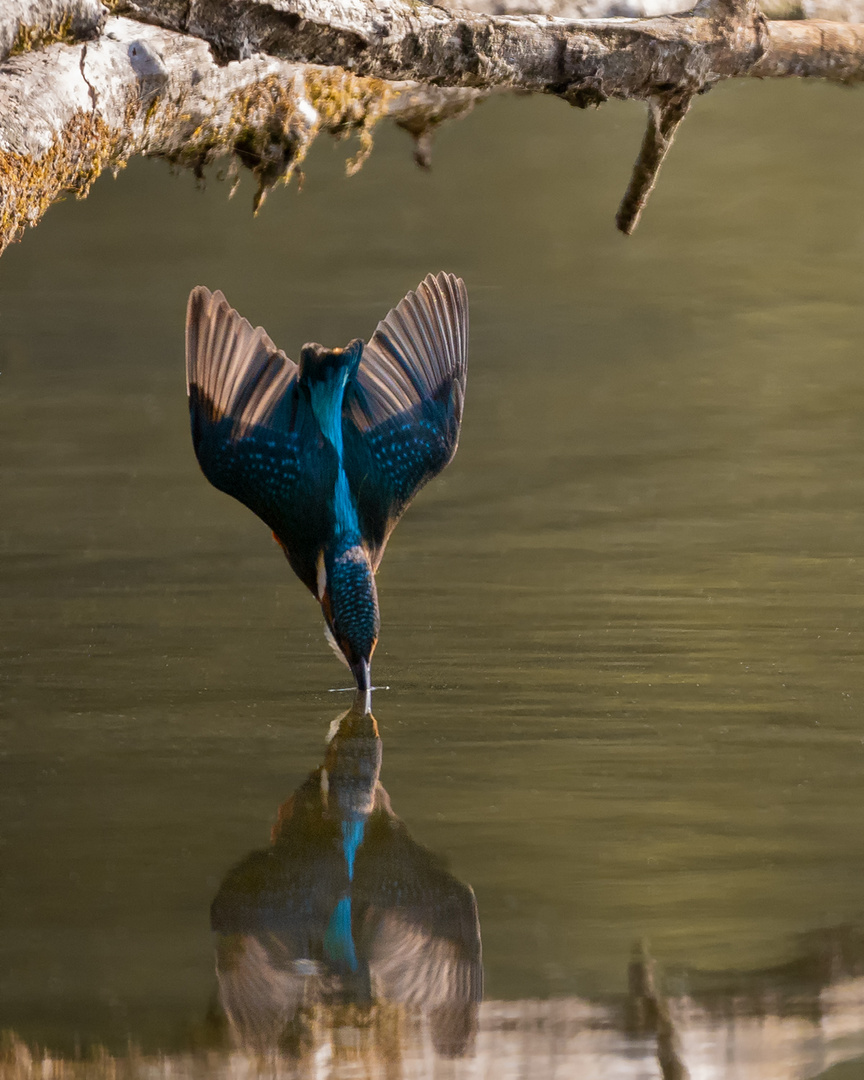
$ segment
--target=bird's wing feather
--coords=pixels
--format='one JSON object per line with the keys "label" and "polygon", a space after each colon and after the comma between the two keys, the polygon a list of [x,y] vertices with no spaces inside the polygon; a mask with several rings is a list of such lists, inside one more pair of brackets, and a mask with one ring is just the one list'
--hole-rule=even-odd
{"label": "bird's wing feather", "polygon": [[274,412],[297,372],[297,365],[279,350],[261,327],[254,328],[230,306],[221,291],[213,293],[199,285],[190,294],[187,310],[186,333],[187,389],[191,397],[193,387],[197,388],[199,420],[217,423],[228,416],[233,420],[232,435],[240,440],[254,427],[270,427]]}
{"label": "bird's wing feather", "polygon": [[[276,347],[262,328],[254,328],[229,305],[223,294],[199,286],[190,293],[186,321],[187,379],[193,441],[198,462],[211,484],[240,500],[282,537],[296,530],[292,511],[319,462],[305,461],[311,450],[296,422],[297,365]],[[314,588],[314,568],[294,566],[299,575]]]}
{"label": "bird's wing feather", "polygon": [[416,1008],[430,1015],[432,1037],[438,1052],[448,1056],[460,1056],[467,1050],[476,1027],[477,1007],[483,992],[482,946],[476,900],[470,887],[451,875],[433,854],[414,841],[392,816],[384,829],[379,815],[369,821],[362,864],[359,855],[354,890],[359,911],[366,911],[359,939],[380,997]]}
{"label": "bird's wing feather", "polygon": [[356,377],[351,382],[345,397],[346,469],[365,533],[373,548],[373,560],[376,567],[390,531],[417,491],[452,459],[457,446],[464,402],[468,335],[468,302],[464,282],[451,274],[428,275],[415,292],[410,292],[380,323],[364,350]]}

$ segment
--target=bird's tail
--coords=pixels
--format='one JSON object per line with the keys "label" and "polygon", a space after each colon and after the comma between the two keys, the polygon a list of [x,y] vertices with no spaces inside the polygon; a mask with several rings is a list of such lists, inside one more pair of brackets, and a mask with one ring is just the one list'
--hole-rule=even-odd
{"label": "bird's tail", "polygon": [[298,376],[298,383],[308,389],[311,404],[323,432],[341,450],[341,419],[343,398],[347,383],[356,373],[362,356],[364,344],[361,339],[355,339],[343,349],[327,349],[317,344],[305,344],[301,351]]}
{"label": "bird's tail", "polygon": [[352,340],[345,348],[328,349],[316,343],[308,343],[301,348],[299,367],[299,380],[307,386],[344,382],[355,374],[362,356],[364,343],[360,338]]}

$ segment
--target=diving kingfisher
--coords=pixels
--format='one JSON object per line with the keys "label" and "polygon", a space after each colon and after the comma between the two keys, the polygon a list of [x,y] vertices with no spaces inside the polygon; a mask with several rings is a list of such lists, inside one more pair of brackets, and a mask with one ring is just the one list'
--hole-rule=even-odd
{"label": "diving kingfisher", "polygon": [[375,578],[389,535],[417,491],[449,463],[457,448],[464,403],[468,337],[468,303],[464,282],[451,274],[430,275],[380,322],[368,344],[356,338],[343,349],[304,344],[298,366],[276,347],[261,327],[254,328],[229,305],[223,294],[198,285],[189,296],[186,324],[187,387],[194,447],[199,464],[211,484],[245,504],[269,526],[296,574],[321,603],[328,639],[344,657],[367,704],[371,694],[370,662],[381,628]]}

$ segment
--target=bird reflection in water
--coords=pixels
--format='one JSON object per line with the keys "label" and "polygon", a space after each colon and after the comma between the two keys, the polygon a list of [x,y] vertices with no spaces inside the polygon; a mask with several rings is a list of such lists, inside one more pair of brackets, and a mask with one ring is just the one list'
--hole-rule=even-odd
{"label": "bird reflection in water", "polygon": [[408,1025],[414,1028],[412,1043],[427,1030],[436,1053],[450,1058],[472,1052],[483,982],[479,920],[473,890],[445,870],[438,858],[412,839],[405,825],[393,812],[388,794],[379,782],[383,749],[375,719],[358,698],[353,708],[334,721],[324,761],[279,809],[269,848],[253,852],[227,874],[211,907],[211,924],[216,933],[219,1000],[236,1045],[257,1053],[277,1051],[298,1056],[313,1050],[326,1030],[363,1042],[372,1054],[393,1057]]}

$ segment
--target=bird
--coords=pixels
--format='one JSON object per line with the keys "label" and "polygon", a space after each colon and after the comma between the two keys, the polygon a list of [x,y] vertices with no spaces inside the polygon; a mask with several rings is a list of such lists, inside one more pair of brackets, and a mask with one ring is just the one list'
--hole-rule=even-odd
{"label": "bird", "polygon": [[222,292],[197,285],[189,296],[186,323],[187,388],[193,444],[198,463],[211,484],[242,502],[270,528],[291,567],[321,605],[327,638],[352,671],[358,692],[371,702],[371,660],[381,628],[375,576],[392,530],[417,492],[452,460],[458,445],[464,405],[468,343],[468,298],[463,279],[444,272],[428,276],[399,302],[378,325],[368,343],[357,337],[340,349],[309,342],[300,350],[299,365],[277,348],[261,326],[255,328],[231,307]]}
{"label": "bird", "polygon": [[453,876],[434,853],[420,845],[392,809],[390,797],[380,781],[383,747],[376,720],[358,694],[353,707],[334,720],[324,760],[279,808],[269,847],[251,852],[227,873],[211,906],[211,928],[215,932],[218,999],[236,1045],[258,1055],[285,1048],[288,1038],[315,1037],[309,1025],[313,1003],[316,1030],[357,1024],[374,1033],[382,1014],[390,1031],[396,1015],[415,1033],[419,1012],[422,1034],[441,1056],[455,1058],[470,1055],[483,993],[482,941],[476,898],[470,886]]}

